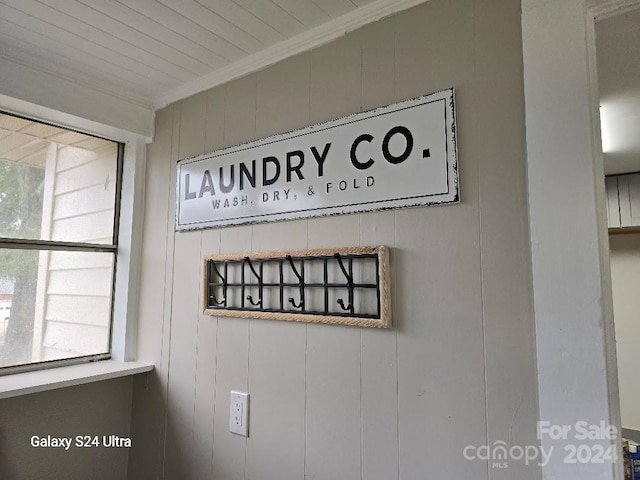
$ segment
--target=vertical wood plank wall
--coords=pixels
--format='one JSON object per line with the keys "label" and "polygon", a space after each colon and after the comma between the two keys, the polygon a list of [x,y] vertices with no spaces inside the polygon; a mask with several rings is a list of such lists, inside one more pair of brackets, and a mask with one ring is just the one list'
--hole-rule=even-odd
{"label": "vertical wood plank wall", "polygon": [[[463,447],[505,441],[512,445],[536,444],[536,390],[526,198],[520,2],[501,0],[434,0],[360,29],[332,43],[243,78],[169,106],[157,113],[155,138],[148,155],[138,355],[141,360],[155,362],[157,371],[135,379],[132,426],[135,448],[130,451],[129,478],[240,479],[356,479],[379,480],[431,478],[540,479],[538,466],[513,461],[506,470],[492,468],[490,462],[464,460]],[[173,232],[176,160],[448,88],[456,87],[458,139],[462,203],[456,205],[398,210],[181,233]],[[199,300],[201,258],[206,254],[377,244],[392,246],[393,329],[385,331],[348,327],[202,316]],[[228,433],[229,393],[234,388],[251,394],[249,439]]]}

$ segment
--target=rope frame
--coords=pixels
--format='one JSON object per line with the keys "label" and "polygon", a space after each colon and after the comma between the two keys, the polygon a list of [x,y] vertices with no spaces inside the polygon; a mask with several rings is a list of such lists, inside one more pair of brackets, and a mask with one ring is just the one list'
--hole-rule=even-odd
{"label": "rope frame", "polygon": [[[287,321],[381,328],[390,328],[392,324],[389,247],[385,246],[360,246],[358,247],[347,247],[246,253],[208,255],[203,257],[202,280],[202,306],[204,314],[214,316]],[[377,255],[378,270],[377,274],[379,293],[379,318],[364,318],[348,316],[308,314],[295,312],[269,312],[250,309],[242,310],[228,310],[221,308],[209,308],[209,301],[208,262],[235,261],[242,261],[248,258],[252,261],[280,259],[284,260],[290,257],[322,257],[333,258],[336,254],[341,255]]]}

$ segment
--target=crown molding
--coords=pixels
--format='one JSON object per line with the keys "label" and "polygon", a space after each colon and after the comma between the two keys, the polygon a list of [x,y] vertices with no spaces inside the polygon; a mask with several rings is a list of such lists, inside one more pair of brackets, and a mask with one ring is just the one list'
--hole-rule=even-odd
{"label": "crown molding", "polygon": [[323,45],[365,25],[426,2],[427,0],[378,0],[356,9],[342,16],[290,38],[196,79],[155,97],[153,102],[156,109],[160,109],[171,103],[178,101],[232,80],[263,69],[280,61]]}

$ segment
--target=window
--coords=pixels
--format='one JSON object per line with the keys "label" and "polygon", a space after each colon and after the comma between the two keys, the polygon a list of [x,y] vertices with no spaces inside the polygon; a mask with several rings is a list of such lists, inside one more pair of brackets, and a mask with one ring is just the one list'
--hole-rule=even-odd
{"label": "window", "polygon": [[48,362],[72,359],[85,360],[109,357],[110,350],[123,152],[123,144],[0,112],[0,374]]}

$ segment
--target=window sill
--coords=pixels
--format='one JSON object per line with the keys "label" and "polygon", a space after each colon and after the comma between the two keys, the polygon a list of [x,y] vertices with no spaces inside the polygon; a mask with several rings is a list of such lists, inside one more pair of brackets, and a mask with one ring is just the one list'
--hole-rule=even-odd
{"label": "window sill", "polygon": [[78,385],[118,378],[148,372],[153,370],[153,365],[140,362],[120,362],[112,360],[106,360],[95,362],[15,374],[0,377],[0,400],[13,397]]}

